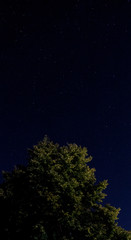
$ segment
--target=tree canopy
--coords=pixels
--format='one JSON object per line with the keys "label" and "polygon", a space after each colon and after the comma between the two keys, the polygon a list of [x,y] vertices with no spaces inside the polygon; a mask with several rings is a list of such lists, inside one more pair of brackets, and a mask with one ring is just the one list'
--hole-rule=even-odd
{"label": "tree canopy", "polygon": [[23,240],[90,240],[128,240],[128,234],[125,230],[118,226],[118,215],[120,210],[108,204],[103,206],[103,200],[106,195],[103,191],[108,185],[107,180],[97,183],[96,184],[95,169],[89,167],[89,162],[93,159],[89,155],[86,147],[77,146],[76,144],[68,144],[65,146],[59,146],[59,144],[55,144],[46,137],[40,142],[28,151],[28,162],[26,166],[17,166],[10,172],[3,172],[3,176],[4,180],[0,186],[0,232],[4,239],[12,240],[16,239]]}

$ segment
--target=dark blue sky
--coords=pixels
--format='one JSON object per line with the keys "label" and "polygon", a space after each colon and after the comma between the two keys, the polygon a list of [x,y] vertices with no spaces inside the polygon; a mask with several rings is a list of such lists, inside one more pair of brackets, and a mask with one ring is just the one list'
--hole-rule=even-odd
{"label": "dark blue sky", "polygon": [[105,201],[113,205],[122,209],[119,218],[119,224],[127,230],[131,230],[130,212],[131,214],[131,179],[130,175],[131,169],[131,66],[131,2],[126,0],[116,1],[77,0],[71,1],[61,1],[61,4],[56,1],[45,1],[15,0],[13,1],[5,1],[0,7],[0,111],[0,170],[11,170],[15,164],[26,164],[27,148],[31,147],[43,138],[46,133],[52,141],[60,143],[60,145],[74,142],[79,145],[86,146],[93,159],[90,166],[96,168],[96,176],[98,180],[109,179],[109,185],[106,192],[108,196]]}

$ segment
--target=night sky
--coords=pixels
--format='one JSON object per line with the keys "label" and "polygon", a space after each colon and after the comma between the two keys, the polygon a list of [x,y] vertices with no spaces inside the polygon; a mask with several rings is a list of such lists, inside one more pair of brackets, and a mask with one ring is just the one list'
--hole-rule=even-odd
{"label": "night sky", "polygon": [[[109,185],[106,191],[108,195],[105,200],[105,203],[109,202],[113,206],[122,208],[119,217],[119,225],[127,230],[131,229],[131,154],[131,2],[128,0],[105,0],[101,1],[95,0],[84,0],[56,1],[46,0],[44,1],[18,0],[0,2],[0,170],[11,171],[14,165],[27,163],[27,149],[38,143],[47,134],[53,141],[63,145],[67,143],[75,143],[79,145],[88,147],[88,153],[94,157],[89,167],[96,167],[96,176],[98,181],[109,179]],[[2,175],[0,175],[0,181],[2,181]]]}

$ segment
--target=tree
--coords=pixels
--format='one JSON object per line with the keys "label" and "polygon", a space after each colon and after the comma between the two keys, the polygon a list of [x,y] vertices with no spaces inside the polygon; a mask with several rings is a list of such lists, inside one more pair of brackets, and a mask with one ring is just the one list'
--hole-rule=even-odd
{"label": "tree", "polygon": [[3,237],[2,239],[11,240],[17,239],[22,240],[43,240],[102,240],[128,240],[128,233],[117,225],[117,217],[120,209],[107,205],[103,206],[102,202],[106,195],[102,190],[105,190],[108,184],[106,180],[97,184],[95,176],[95,169],[89,167],[89,162],[93,159],[88,154],[87,149],[75,144],[70,144],[61,147],[57,144],[55,144],[46,137],[29,151],[29,154],[27,166],[18,166],[14,168],[12,172],[3,172],[4,180],[0,187],[0,232]]}

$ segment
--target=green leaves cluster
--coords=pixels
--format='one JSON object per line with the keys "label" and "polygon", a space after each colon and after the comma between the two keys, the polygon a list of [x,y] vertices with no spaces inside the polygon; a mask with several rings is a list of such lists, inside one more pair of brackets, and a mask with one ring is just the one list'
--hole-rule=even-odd
{"label": "green leaves cluster", "polygon": [[47,240],[97,240],[127,240],[128,236],[127,232],[117,226],[117,217],[120,209],[107,205],[103,206],[102,201],[106,195],[103,191],[108,185],[107,180],[96,184],[95,169],[89,167],[89,162],[93,159],[88,154],[87,149],[75,144],[69,144],[66,146],[60,146],[51,142],[46,136],[43,141],[39,142],[36,146],[29,150],[29,157],[27,166],[17,166],[11,173],[5,172],[3,174],[4,180],[0,187],[0,209],[1,213],[0,222],[0,233],[5,237],[2,239],[7,239],[12,240],[16,239]]}

